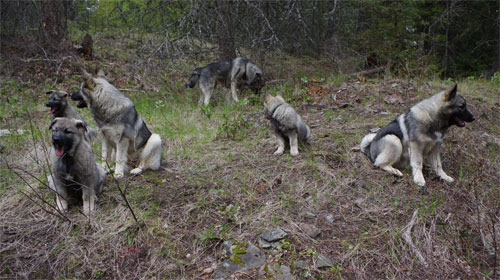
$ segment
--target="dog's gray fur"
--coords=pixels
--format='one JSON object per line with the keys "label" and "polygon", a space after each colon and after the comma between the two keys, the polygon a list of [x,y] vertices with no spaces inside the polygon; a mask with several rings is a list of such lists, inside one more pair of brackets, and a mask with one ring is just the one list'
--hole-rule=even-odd
{"label": "dog's gray fur", "polygon": [[270,119],[273,131],[275,134],[278,144],[278,148],[274,154],[279,155],[283,154],[285,146],[285,142],[289,140],[290,146],[290,154],[294,156],[298,155],[298,141],[305,142],[310,138],[311,134],[310,129],[302,120],[300,116],[290,105],[286,103],[280,95],[273,96],[266,92],[264,104],[264,107],[266,118]]}
{"label": "dog's gray fur", "polygon": [[[230,88],[233,100],[238,101],[236,91],[238,84],[238,82],[243,81],[257,92],[263,87],[264,83],[262,70],[254,63],[249,58],[239,57],[232,60],[211,63],[203,67],[196,68],[192,73],[185,86],[187,88],[193,88],[198,82],[202,95],[199,103],[203,102],[205,106],[208,105],[213,91],[217,84],[219,84],[226,88]],[[226,99],[230,99],[228,95]]]}
{"label": "dog's gray fur", "polygon": [[96,163],[92,149],[88,142],[85,139],[86,127],[82,120],[71,118],[62,118],[56,117],[52,122],[49,127],[52,131],[52,147],[50,153],[52,168],[52,174],[48,176],[48,182],[49,188],[56,192],[56,205],[60,211],[66,211],[68,207],[68,202],[73,202],[81,198],[83,201],[83,212],[88,215],[90,212],[95,210],[95,202],[97,194],[101,191],[102,183],[105,176],[105,171],[103,167]]}
{"label": "dog's gray fur", "polygon": [[99,129],[99,132],[102,138],[102,154],[103,160],[112,161],[116,161],[115,173],[117,177],[123,177],[125,172],[127,161],[130,159],[139,161],[139,165],[129,173],[133,174],[138,174],[147,169],[156,170],[160,168],[161,152],[161,137],[157,134],[151,133],[141,116],[137,112],[134,105],[131,100],[124,95],[104,78],[104,72],[101,70],[95,78],[84,70],[82,70],[84,81],[79,92],[72,98],[78,100],[83,99],[84,105],[88,106]]}
{"label": "dog's gray fur", "polygon": [[86,125],[87,131],[85,134],[87,140],[92,141],[95,139],[96,133],[95,129],[91,127],[88,123],[86,123],[83,119],[77,112],[73,106],[68,101],[68,93],[61,91],[56,91],[52,90],[45,93],[50,96],[46,106],[51,108],[49,113],[53,114],[52,115],[52,119],[59,117],[72,118],[80,120]]}
{"label": "dog's gray fur", "polygon": [[401,168],[409,161],[412,171],[414,182],[421,186],[426,186],[422,171],[423,164],[426,159],[433,171],[442,179],[448,182],[455,181],[443,171],[440,156],[440,147],[445,133],[452,125],[465,126],[465,122],[470,122],[474,120],[473,115],[467,110],[465,98],[457,94],[457,85],[455,84],[445,90],[416,104],[405,113],[399,116],[387,126],[376,133],[369,134],[364,137],[360,145],[361,151],[366,154],[375,165],[388,172],[402,177],[401,172],[393,166]]}

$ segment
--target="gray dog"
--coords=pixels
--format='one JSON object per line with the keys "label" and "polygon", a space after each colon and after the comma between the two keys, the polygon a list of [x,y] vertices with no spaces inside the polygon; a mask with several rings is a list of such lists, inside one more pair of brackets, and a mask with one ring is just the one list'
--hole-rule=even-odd
{"label": "gray dog", "polygon": [[96,131],[92,127],[86,123],[83,119],[77,112],[73,106],[68,101],[68,93],[61,91],[54,91],[52,90],[45,93],[50,96],[48,101],[45,105],[50,108],[49,114],[52,114],[52,119],[57,117],[61,117],[72,118],[80,120],[85,124],[87,128],[87,132],[85,134],[88,140],[94,140],[96,135]]}
{"label": "gray dog", "polygon": [[[232,60],[211,63],[203,67],[196,68],[192,73],[188,81],[185,85],[186,88],[193,88],[198,82],[201,91],[203,95],[202,96],[199,103],[203,101],[204,105],[208,105],[213,91],[217,84],[219,84],[226,88],[230,88],[233,100],[238,101],[236,90],[239,83],[243,82],[257,93],[264,85],[263,74],[262,70],[248,58],[239,57]],[[226,99],[230,99],[228,95]]]}
{"label": "gray dog", "polygon": [[83,212],[88,215],[95,210],[95,202],[97,194],[101,191],[102,183],[105,176],[105,171],[103,167],[96,163],[92,149],[89,144],[85,139],[86,127],[84,123],[80,120],[67,118],[55,118],[51,123],[49,127],[52,131],[52,146],[50,154],[52,167],[52,173],[48,178],[48,182],[49,188],[56,192],[56,202],[57,208],[61,211],[67,211],[69,202],[73,203],[81,198],[83,201]]}
{"label": "gray dog", "polygon": [[414,182],[421,186],[426,186],[422,171],[423,164],[426,160],[440,178],[448,182],[455,181],[443,171],[440,156],[440,148],[445,134],[450,127],[454,125],[462,127],[468,122],[474,121],[474,116],[467,110],[465,98],[457,94],[457,86],[456,83],[447,89],[414,105],[409,111],[400,115],[388,125],[376,133],[369,134],[364,137],[360,145],[361,151],[368,156],[375,166],[398,176],[402,176],[401,172],[393,166],[403,167],[409,160],[413,175]]}
{"label": "gray dog", "polygon": [[118,178],[123,177],[124,175],[128,160],[137,160],[140,164],[129,172],[132,174],[140,174],[143,170],[148,169],[155,170],[159,169],[162,151],[160,135],[152,133],[148,128],[142,117],[138,114],[132,101],[124,95],[104,78],[104,73],[101,69],[95,78],[84,70],[82,70],[84,82],[81,87],[80,91],[72,94],[72,99],[80,101],[76,107],[88,107],[90,110],[99,129],[99,133],[102,139],[102,159],[111,162],[116,161],[115,173]]}
{"label": "gray dog", "polygon": [[290,154],[294,156],[298,155],[298,141],[305,142],[310,138],[311,134],[310,129],[302,120],[293,107],[286,103],[280,95],[273,96],[266,92],[264,104],[266,118],[270,119],[273,131],[274,131],[278,144],[278,148],[274,154],[279,155],[283,154],[285,146],[285,142],[289,140],[290,146]]}

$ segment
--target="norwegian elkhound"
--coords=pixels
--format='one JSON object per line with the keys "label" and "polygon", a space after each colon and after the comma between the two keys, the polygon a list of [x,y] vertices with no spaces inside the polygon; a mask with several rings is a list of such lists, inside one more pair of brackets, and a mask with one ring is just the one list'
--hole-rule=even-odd
{"label": "norwegian elkhound", "polygon": [[52,90],[45,93],[50,96],[48,101],[45,105],[50,108],[49,114],[52,114],[52,119],[59,117],[73,118],[81,121],[85,124],[87,128],[87,132],[85,134],[87,140],[91,140],[95,139],[96,132],[91,126],[87,124],[77,112],[73,106],[68,102],[68,93],[61,91],[54,91]]}
{"label": "norwegian elkhound", "polygon": [[79,101],[78,106],[89,108],[99,129],[99,133],[102,139],[102,159],[109,161],[116,161],[115,174],[119,178],[124,176],[125,171],[128,160],[138,160],[140,164],[129,172],[132,174],[140,174],[144,169],[159,170],[162,150],[161,145],[162,144],[160,135],[151,133],[141,116],[137,112],[134,105],[131,100],[124,95],[104,78],[104,73],[101,69],[95,78],[84,70],[82,71],[84,81],[79,92],[72,94],[72,99]]}
{"label": "norwegian elkhound", "polygon": [[274,96],[266,92],[264,104],[266,118],[270,119],[273,131],[277,139],[278,147],[274,154],[279,155],[283,154],[285,146],[285,141],[289,141],[290,145],[290,154],[294,156],[298,155],[298,141],[305,142],[308,140],[311,135],[310,129],[302,120],[293,107],[286,103],[280,95]]}
{"label": "norwegian elkhound", "polygon": [[[197,82],[203,95],[200,99],[199,103],[203,102],[205,106],[208,105],[213,91],[217,84],[220,84],[226,88],[230,88],[233,100],[238,101],[236,89],[240,82],[243,81],[249,87],[258,93],[264,85],[263,74],[262,70],[254,63],[249,58],[239,57],[232,60],[216,62],[211,63],[203,67],[196,68],[189,77],[188,81],[185,85],[186,88],[193,88]],[[230,99],[228,95],[226,99]]]}
{"label": "norwegian elkhound", "polygon": [[96,163],[92,149],[88,142],[85,139],[84,134],[87,128],[83,121],[72,118],[62,118],[56,117],[51,123],[49,127],[52,131],[52,146],[50,154],[52,167],[52,174],[47,177],[49,188],[56,192],[56,202],[57,208],[61,211],[66,211],[68,207],[68,201],[73,203],[81,198],[83,201],[83,212],[88,215],[90,212],[95,210],[95,200],[97,195],[101,190],[102,185],[105,175],[105,171],[102,166]]}
{"label": "norwegian elkhound", "polygon": [[402,167],[409,160],[413,175],[414,182],[421,186],[425,186],[425,181],[421,170],[425,159],[440,178],[448,182],[455,181],[443,171],[440,156],[440,148],[444,135],[449,128],[454,125],[462,127],[468,122],[474,121],[474,116],[467,110],[465,98],[457,94],[457,85],[455,84],[445,90],[416,104],[408,111],[400,115],[387,126],[376,133],[369,134],[364,137],[360,145],[361,151],[378,167],[397,176],[402,176],[401,172],[392,166]]}

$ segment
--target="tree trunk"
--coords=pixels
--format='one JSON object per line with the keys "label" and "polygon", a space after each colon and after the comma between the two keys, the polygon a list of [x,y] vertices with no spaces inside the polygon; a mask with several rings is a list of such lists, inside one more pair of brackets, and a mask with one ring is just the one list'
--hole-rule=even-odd
{"label": "tree trunk", "polygon": [[497,63],[496,72],[498,72],[500,73],[500,0],[498,0],[497,3],[497,11],[499,11],[498,13],[497,24],[498,35],[497,50]]}
{"label": "tree trunk", "polygon": [[226,60],[231,60],[236,58],[235,46],[234,41],[234,33],[233,28],[232,13],[233,1],[223,0],[216,0],[217,14],[217,38],[219,46],[219,58],[221,61]]}
{"label": "tree trunk", "polygon": [[67,7],[70,3],[69,1],[59,0],[45,0],[41,2],[41,16],[39,30],[39,41],[42,47],[47,51],[53,52],[57,50],[62,40],[66,37],[67,17]]}

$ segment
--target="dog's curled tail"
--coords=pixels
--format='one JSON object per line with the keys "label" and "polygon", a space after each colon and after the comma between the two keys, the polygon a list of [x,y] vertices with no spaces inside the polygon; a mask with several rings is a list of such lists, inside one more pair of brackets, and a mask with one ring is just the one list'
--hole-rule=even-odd
{"label": "dog's curled tail", "polygon": [[362,140],[360,145],[360,149],[367,157],[371,159],[370,148],[370,146],[372,142],[376,135],[375,133],[373,133],[366,135]]}

